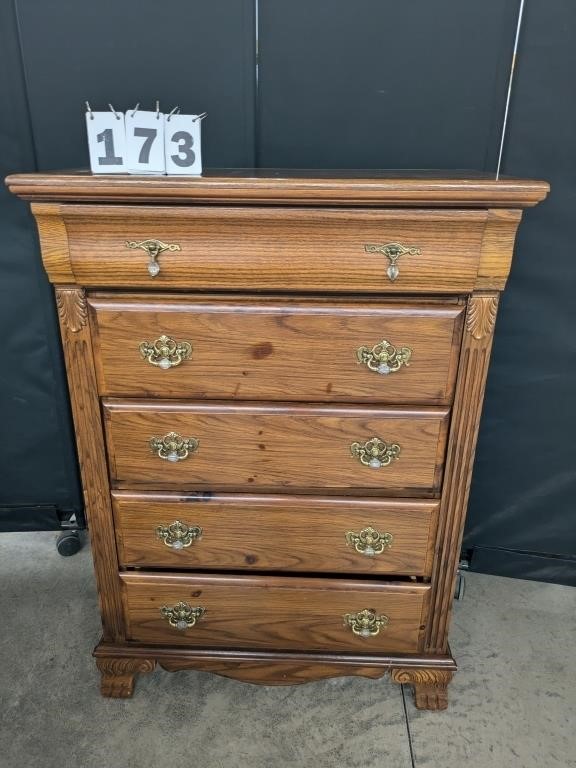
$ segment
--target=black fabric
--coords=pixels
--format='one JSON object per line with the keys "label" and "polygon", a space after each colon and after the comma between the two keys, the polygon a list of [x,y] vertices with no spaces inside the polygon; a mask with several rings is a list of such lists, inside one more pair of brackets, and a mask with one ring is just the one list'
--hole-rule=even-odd
{"label": "black fabric", "polygon": [[[575,500],[576,496],[576,403],[576,304],[574,297],[576,278],[573,226],[576,203],[576,102],[568,96],[571,78],[576,70],[576,6],[568,0],[545,3],[527,3],[504,161],[505,173],[549,179],[552,193],[543,204],[526,213],[519,232],[515,257],[507,291],[502,298],[477,453],[464,545],[468,549],[483,547],[567,556],[576,552]],[[555,580],[560,569],[564,567],[568,578],[571,565],[550,559],[550,580]],[[511,559],[510,572],[516,576],[525,575],[526,559]],[[485,553],[481,559],[472,556],[472,567],[482,569],[488,558]],[[538,577],[546,575],[546,562],[539,562]]]}
{"label": "black fabric", "polygon": [[403,3],[396,0],[268,0],[260,3],[259,162],[261,166],[299,168],[453,168],[495,169],[513,40],[518,0],[412,0]]}
{"label": "black fabric", "polygon": [[[16,0],[0,4],[0,71],[9,75],[0,79],[0,160],[3,173],[88,166],[82,103],[88,98],[94,107],[125,109],[138,101],[148,109],[160,97],[163,109],[206,110],[204,166],[220,167],[429,168],[495,170],[519,0],[412,0],[408,4],[390,0],[300,0],[259,2],[258,79],[256,75],[256,0],[180,0],[125,2],[74,0]],[[526,4],[503,172],[545,178],[553,183],[550,199],[524,216],[508,292],[502,297],[464,543],[474,569],[569,582],[576,535],[573,510],[576,487],[575,450],[576,321],[572,218],[576,203],[575,172],[576,105],[571,96],[575,61],[576,5],[570,0]],[[27,207],[0,188],[0,320],[2,335],[0,362],[0,528],[52,527],[56,518],[81,508],[73,439],[52,292],[42,270],[34,227]]]}
{"label": "black fabric", "polygon": [[[50,511],[44,517],[52,521],[55,507],[65,516],[74,511],[81,517],[82,506],[65,378],[61,357],[52,290],[39,261],[35,227],[27,205],[14,197],[1,185],[0,190],[0,229],[2,240],[0,255],[0,315],[1,341],[0,364],[0,501],[3,528],[21,529],[23,521],[22,511],[25,507],[48,504]],[[10,73],[10,77],[0,77],[0,134],[2,145],[0,156],[0,175],[35,169],[35,156],[29,128],[25,90],[21,69],[15,20],[10,4],[0,4],[0,71]],[[35,511],[35,520],[42,516],[42,512]]]}

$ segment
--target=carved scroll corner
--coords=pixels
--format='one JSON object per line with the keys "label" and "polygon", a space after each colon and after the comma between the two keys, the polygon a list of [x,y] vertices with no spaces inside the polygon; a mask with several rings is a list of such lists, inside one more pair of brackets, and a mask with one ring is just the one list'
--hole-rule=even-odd
{"label": "carved scroll corner", "polygon": [[498,296],[491,295],[487,296],[472,296],[469,301],[466,319],[466,326],[467,330],[475,340],[481,340],[491,335],[494,329],[496,319],[498,303]]}
{"label": "carved scroll corner", "polygon": [[79,288],[56,288],[56,300],[58,312],[62,326],[68,330],[75,333],[79,332],[87,324],[87,305],[85,291]]}

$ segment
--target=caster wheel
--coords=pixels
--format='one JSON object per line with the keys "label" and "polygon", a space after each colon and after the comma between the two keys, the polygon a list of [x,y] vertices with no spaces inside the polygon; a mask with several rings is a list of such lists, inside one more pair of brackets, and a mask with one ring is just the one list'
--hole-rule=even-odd
{"label": "caster wheel", "polygon": [[82,542],[78,531],[65,531],[59,535],[56,544],[57,550],[60,555],[64,557],[68,557],[76,554],[82,547]]}
{"label": "caster wheel", "polygon": [[458,570],[456,578],[455,590],[454,599],[459,601],[463,599],[465,590],[465,579],[464,574]]}

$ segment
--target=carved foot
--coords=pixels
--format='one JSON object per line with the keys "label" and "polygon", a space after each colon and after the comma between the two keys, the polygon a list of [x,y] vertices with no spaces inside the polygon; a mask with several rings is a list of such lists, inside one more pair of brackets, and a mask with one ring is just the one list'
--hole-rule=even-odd
{"label": "carved foot", "polygon": [[136,674],[152,672],[156,664],[156,660],[132,658],[96,658],[96,664],[101,674],[101,696],[116,698],[130,698],[133,694]]}
{"label": "carved foot", "polygon": [[409,684],[413,687],[415,705],[418,709],[435,710],[445,710],[448,705],[448,687],[453,675],[453,671],[430,668],[396,668],[391,671],[391,677],[394,682],[402,684]]}

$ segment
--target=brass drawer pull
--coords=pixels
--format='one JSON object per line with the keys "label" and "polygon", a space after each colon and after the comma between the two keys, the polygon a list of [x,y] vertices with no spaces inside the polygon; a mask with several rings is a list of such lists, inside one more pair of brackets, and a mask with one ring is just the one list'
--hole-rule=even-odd
{"label": "brass drawer pull", "polygon": [[363,529],[358,533],[352,531],[348,531],[345,536],[347,544],[354,547],[357,552],[366,556],[371,557],[380,554],[391,547],[393,540],[393,535],[387,532],[382,533],[370,526]]}
{"label": "brass drawer pull", "polygon": [[358,348],[356,354],[358,362],[367,366],[370,370],[384,375],[398,371],[403,365],[408,367],[410,359],[412,355],[412,349],[406,347],[396,348],[385,339],[371,348],[364,346]]}
{"label": "brass drawer pull", "polygon": [[192,347],[188,341],[178,342],[166,335],[162,335],[153,342],[144,341],[140,343],[139,350],[142,358],[152,365],[156,366],[164,370],[180,365],[183,361],[191,357]]}
{"label": "brass drawer pull", "polygon": [[168,547],[177,550],[189,547],[195,541],[201,538],[202,532],[202,528],[198,526],[190,526],[178,520],[168,525],[159,525],[156,529],[156,536]]}
{"label": "brass drawer pull", "polygon": [[421,255],[421,249],[417,247],[405,246],[399,243],[389,243],[385,244],[364,244],[365,253],[380,253],[387,257],[389,261],[389,266],[387,270],[387,274],[391,282],[395,281],[399,274],[399,269],[396,262],[401,256],[406,254],[413,255]]}
{"label": "brass drawer pull", "polygon": [[373,609],[366,609],[354,614],[347,614],[343,617],[345,625],[351,628],[352,632],[356,635],[363,637],[369,637],[378,635],[381,629],[385,627],[389,624],[389,618],[385,615],[377,615]]}
{"label": "brass drawer pull", "polygon": [[173,606],[162,606],[160,609],[161,616],[166,619],[170,626],[181,631],[184,631],[195,626],[199,620],[205,615],[206,609],[200,606],[194,607],[185,602],[180,602]]}
{"label": "brass drawer pull", "polygon": [[164,251],[181,251],[181,246],[178,244],[168,244],[156,239],[150,239],[139,242],[135,241],[125,241],[125,247],[132,249],[142,249],[149,255],[148,272],[154,278],[160,271],[160,266],[157,259],[160,254]]}
{"label": "brass drawer pull", "polygon": [[184,438],[175,432],[171,432],[161,437],[152,437],[149,442],[151,450],[162,459],[174,462],[180,461],[186,459],[190,453],[196,452],[199,446],[199,441],[194,438]]}
{"label": "brass drawer pull", "polygon": [[399,445],[394,443],[388,444],[376,436],[364,443],[355,442],[350,446],[351,454],[364,465],[373,468],[378,468],[390,465],[393,460],[398,460],[401,449]]}

